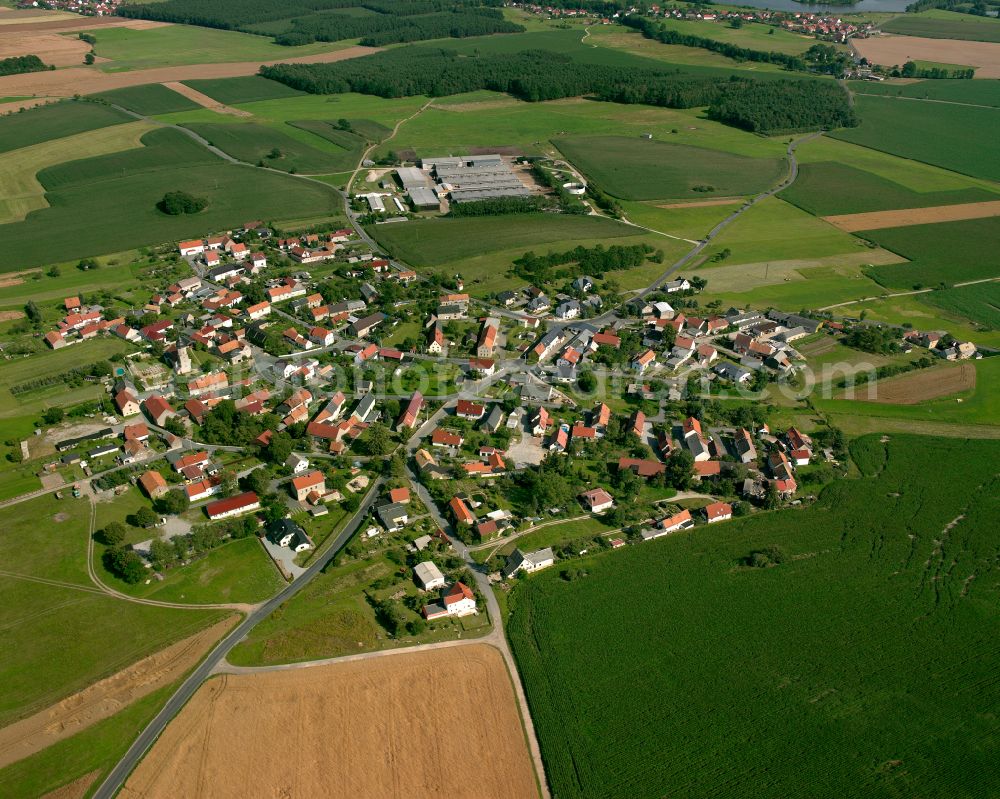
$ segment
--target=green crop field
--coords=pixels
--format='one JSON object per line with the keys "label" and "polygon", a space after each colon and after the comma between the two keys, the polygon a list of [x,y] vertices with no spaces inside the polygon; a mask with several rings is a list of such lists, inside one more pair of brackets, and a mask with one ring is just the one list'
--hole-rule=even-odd
{"label": "green crop field", "polygon": [[704,253],[710,257],[727,248],[732,254],[721,265],[818,258],[858,252],[863,245],[858,239],[778,198],[771,197],[763,200],[746,211],[719,234]]}
{"label": "green crop field", "polygon": [[[201,108],[197,104],[175,91],[161,84],[156,83],[108,91],[94,96],[109,103],[123,107],[143,115],[153,115],[179,112]],[[128,30],[123,28],[109,30]]]}
{"label": "green crop field", "polygon": [[183,83],[225,105],[296,97],[302,93],[283,84],[254,75],[250,76],[227,78],[187,80]]}
{"label": "green crop field", "polygon": [[949,313],[961,316],[988,330],[996,331],[1000,330],[1000,283],[992,282],[938,291],[921,298],[925,302]]}
{"label": "green crop field", "polygon": [[149,172],[169,172],[179,167],[202,165],[211,166],[219,163],[219,159],[191,137],[176,130],[162,128],[150,130],[141,137],[142,147],[102,156],[68,160],[64,157],[62,163],[39,170],[37,178],[47,192],[55,192],[66,188],[94,186],[106,181]]}
{"label": "green crop field", "polygon": [[[335,154],[325,152],[272,127],[253,123],[223,123],[217,124],[189,123],[184,126],[194,131],[218,148],[238,159],[252,164],[263,163],[269,168],[287,172],[318,173],[328,173],[343,170],[350,162],[349,154],[340,145],[312,136],[308,136],[320,146],[325,145],[340,152]],[[269,156],[276,147],[281,154],[274,159]]]}
{"label": "green crop field", "polygon": [[731,204],[711,205],[700,205],[695,201],[686,207],[662,208],[655,202],[645,202],[623,201],[621,204],[628,219],[633,222],[668,234],[691,240],[697,240],[705,238],[711,229],[730,214],[739,208],[744,200],[735,198]]}
{"label": "green crop field", "polygon": [[902,185],[846,164],[832,161],[802,164],[796,180],[791,186],[780,193],[781,198],[813,214],[821,216],[977,202],[997,200],[1000,193],[976,187],[958,190],[916,193]]}
{"label": "green crop field", "polygon": [[[870,436],[851,446],[864,477],[829,485],[813,508],[784,511],[698,530],[576,562],[585,575],[566,581],[558,566],[518,584],[510,598],[509,634],[525,687],[553,794],[564,798],[583,797],[826,796],[986,796],[1000,792],[1000,774],[991,766],[1000,755],[993,716],[981,710],[1000,703],[1000,686],[995,678],[998,584],[994,519],[1000,508],[1000,485],[993,466],[1000,455],[999,443],[893,436],[887,445]],[[756,570],[742,565],[752,550],[777,544],[790,556],[778,566]],[[952,480],[938,478],[945,463]]]}
{"label": "green crop field", "polygon": [[[345,171],[352,170],[359,164],[362,154],[368,145],[368,140],[359,135],[340,129],[333,123],[317,120],[302,120],[288,123],[293,127],[323,139],[340,150],[339,154],[326,153],[325,163],[335,164],[332,171]],[[369,123],[373,126],[378,123]]]}
{"label": "green crop field", "polygon": [[535,214],[452,219],[446,218],[373,226],[368,231],[393,255],[415,266],[439,266],[470,257],[481,256],[489,252],[522,248],[522,251],[557,242],[571,241],[575,239],[610,239],[640,235],[644,232],[607,218],[568,215]]}
{"label": "green crop field", "polygon": [[1000,254],[995,243],[1000,240],[1000,217],[948,222],[866,231],[857,234],[909,259],[911,263],[876,267],[871,272],[872,277],[884,286],[892,288],[930,287],[940,282],[952,283],[985,278],[996,277],[1000,266]]}
{"label": "green crop field", "polygon": [[776,184],[786,172],[787,166],[782,158],[752,158],[695,147],[647,139],[615,136],[561,138],[553,139],[553,144],[594,183],[613,196],[633,200],[675,198],[726,197],[759,193]]}
{"label": "green crop field", "polygon": [[871,173],[916,193],[945,192],[954,192],[976,187],[996,190],[996,184],[990,181],[975,178],[946,169],[826,136],[822,136],[805,142],[797,148],[796,153],[800,166],[820,162],[836,162]]}
{"label": "green crop field", "polygon": [[105,127],[134,121],[134,118],[106,106],[94,103],[73,101],[65,101],[36,107],[20,113],[0,117],[0,152],[5,152],[80,133]]}
{"label": "green crop field", "polygon": [[0,576],[0,623],[5,631],[5,656],[0,662],[0,676],[6,689],[0,695],[0,725],[34,712],[223,617],[218,611],[173,610],[122,601],[96,591],[87,574],[86,563],[90,505],[86,500],[58,499],[50,495],[0,510],[0,550],[5,571],[57,581],[62,585],[49,585],[6,575]]}
{"label": "green crop field", "polygon": [[883,25],[882,29],[889,33],[931,38],[995,42],[1000,42],[1000,21],[968,14],[933,9],[915,14],[907,14],[898,16]]}
{"label": "green crop field", "polygon": [[967,80],[963,79],[924,80],[903,84],[888,82],[853,81],[848,83],[851,90],[860,95],[875,95],[937,100],[974,105],[988,105],[1000,108],[1000,80],[990,79]]}
{"label": "green crop field", "polygon": [[140,30],[125,28],[101,28],[89,32],[98,40],[94,48],[97,55],[110,61],[99,65],[103,72],[112,72],[192,64],[250,61],[275,61],[343,49],[347,43],[316,43],[292,48],[280,46],[265,37],[233,31],[184,25],[170,25]]}
{"label": "green crop field", "polygon": [[856,97],[856,108],[861,119],[860,127],[830,132],[832,137],[935,165],[976,177],[1000,181],[1000,149],[995,146],[996,132],[1000,127],[1000,109],[936,103],[920,103],[888,98]]}
{"label": "green crop field", "polygon": [[[191,149],[183,134],[176,131],[154,131],[146,141],[148,147],[119,154],[73,162],[43,171],[40,178],[55,187],[45,195],[50,207],[33,213],[24,221],[0,226],[0,237],[5,243],[5,258],[0,268],[6,271],[123,250],[198,235],[255,218],[272,221],[304,219],[337,215],[340,206],[334,189],[254,167],[227,164],[216,158],[207,161],[204,149]],[[180,189],[209,200],[207,209],[195,216],[166,216],[155,207],[165,192]]]}

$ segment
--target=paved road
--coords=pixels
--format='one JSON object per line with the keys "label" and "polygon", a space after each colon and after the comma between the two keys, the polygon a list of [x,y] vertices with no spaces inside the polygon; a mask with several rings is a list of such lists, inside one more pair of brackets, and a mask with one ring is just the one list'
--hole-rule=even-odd
{"label": "paved road", "polygon": [[299,577],[278,594],[254,610],[228,635],[221,641],[182,684],[158,714],[142,732],[93,795],[94,799],[111,799],[117,792],[148,749],[205,680],[240,640],[275,610],[305,587],[314,577],[320,573],[357,530],[379,495],[383,480],[380,476],[372,484],[368,496],[348,524],[335,539],[334,544]]}

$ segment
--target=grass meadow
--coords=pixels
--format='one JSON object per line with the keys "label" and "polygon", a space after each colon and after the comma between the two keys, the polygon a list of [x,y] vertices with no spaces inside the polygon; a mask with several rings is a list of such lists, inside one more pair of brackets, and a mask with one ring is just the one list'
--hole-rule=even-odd
{"label": "grass meadow", "polygon": [[995,146],[996,131],[1000,128],[1000,109],[933,103],[920,103],[881,97],[863,96],[856,98],[856,109],[861,119],[861,126],[830,132],[832,137],[981,178],[1000,181],[1000,149]]}
{"label": "grass meadow", "polygon": [[[349,164],[349,158],[343,147],[309,133],[309,138],[318,145],[338,149],[339,153],[328,153],[298,140],[275,127],[250,123],[221,123],[217,124],[187,123],[186,127],[196,132],[213,145],[239,160],[253,164],[262,163],[273,169],[285,172],[318,173],[330,173],[344,170],[346,166],[357,164]],[[275,148],[279,151],[278,157],[271,159],[270,155]]]}
{"label": "grass meadow", "polygon": [[776,184],[788,169],[783,158],[753,158],[684,145],[640,138],[629,138],[618,136],[555,138],[553,143],[587,178],[611,195],[627,200],[682,199],[725,197],[756,194]]}
{"label": "grass meadow", "polygon": [[739,28],[732,28],[726,22],[669,19],[664,23],[667,29],[685,35],[697,36],[723,42],[744,48],[795,55],[803,53],[816,43],[812,37],[798,34],[761,23],[745,23]]}
{"label": "grass meadow", "polygon": [[795,182],[780,194],[781,198],[817,216],[859,213],[886,210],[927,207],[952,204],[997,200],[1000,192],[977,187],[946,191],[915,192],[902,185],[867,171],[836,161],[803,163]]}
{"label": "grass meadow", "polygon": [[120,601],[97,591],[87,576],[86,565],[90,505],[86,500],[56,499],[50,495],[1,510],[0,552],[7,571],[62,582],[60,586],[0,575],[0,594],[4,610],[0,613],[7,643],[0,670],[5,689],[0,698],[0,724],[38,710],[215,621],[223,615],[216,611],[174,610]]}
{"label": "grass meadow", "polygon": [[865,246],[858,239],[778,198],[769,197],[754,205],[723,230],[704,252],[709,258],[727,248],[732,252],[722,265],[820,258],[858,252]]}
{"label": "grass meadow", "polygon": [[883,30],[889,33],[920,37],[992,42],[1000,42],[1000,21],[993,19],[937,9],[932,9],[915,14],[899,15],[882,26]]}
{"label": "grass meadow", "polygon": [[[893,436],[887,445],[872,436],[851,445],[863,477],[828,485],[814,507],[773,513],[710,527],[575,562],[584,575],[566,581],[558,566],[518,584],[510,598],[509,634],[525,686],[552,791],[564,799],[618,795],[687,797],[730,796],[784,797],[823,794],[852,797],[989,795],[1000,790],[1000,777],[991,765],[999,755],[992,716],[981,711],[1000,700],[993,666],[1000,623],[994,611],[999,585],[991,532],[1000,499],[993,463],[1000,454],[998,443]],[[780,566],[755,570],[742,565],[752,551],[776,544],[789,556]],[[943,463],[953,479],[938,479]]]}
{"label": "grass meadow", "polygon": [[349,43],[315,43],[298,47],[284,47],[265,37],[233,31],[184,25],[170,25],[142,30],[126,28],[101,28],[89,32],[97,39],[94,49],[98,57],[110,59],[99,66],[103,72],[115,72],[192,64],[251,61],[276,61],[344,49]]}

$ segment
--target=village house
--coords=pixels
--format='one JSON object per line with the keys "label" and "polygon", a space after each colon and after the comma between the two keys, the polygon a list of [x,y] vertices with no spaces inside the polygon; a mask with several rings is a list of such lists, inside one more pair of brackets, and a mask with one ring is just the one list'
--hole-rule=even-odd
{"label": "village house", "polygon": [[552,549],[547,547],[533,552],[523,552],[517,548],[509,555],[502,571],[503,576],[508,579],[522,570],[530,574],[553,565],[555,559]]}
{"label": "village house", "polygon": [[443,596],[441,605],[435,604],[429,604],[423,608],[423,616],[430,621],[444,617],[460,617],[477,613],[475,596],[472,590],[459,580]]}
{"label": "village house", "polygon": [[299,502],[305,502],[313,493],[318,498],[326,494],[325,474],[317,470],[306,474],[295,477],[289,483],[291,495]]}
{"label": "village house", "polygon": [[722,502],[715,502],[706,506],[704,510],[708,524],[727,520],[732,518],[732,507],[728,503]]}
{"label": "village house", "polygon": [[598,487],[584,492],[579,495],[582,500],[584,505],[593,513],[601,513],[613,507],[613,498],[605,489]]}

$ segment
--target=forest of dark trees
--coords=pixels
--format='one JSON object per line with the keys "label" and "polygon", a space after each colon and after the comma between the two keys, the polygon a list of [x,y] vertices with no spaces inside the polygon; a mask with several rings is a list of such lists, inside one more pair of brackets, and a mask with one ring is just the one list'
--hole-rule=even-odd
{"label": "forest of dark trees", "polygon": [[[590,248],[579,246],[571,250],[559,253],[550,252],[546,255],[541,256],[529,251],[513,261],[511,273],[532,283],[543,283],[562,278],[568,278],[583,274],[599,279],[607,272],[628,269],[642,265],[654,252],[652,247],[646,244],[637,245],[614,245],[607,247],[600,245]],[[574,264],[574,269],[558,270],[557,267]]]}
{"label": "forest of dark trees", "polygon": [[[505,20],[500,9],[501,0],[371,0],[284,0],[280,4],[269,0],[214,0],[210,4],[199,0],[166,0],[147,4],[122,4],[119,13],[128,17],[263,34],[256,26],[266,25],[266,35],[273,35],[276,43],[293,46],[319,41],[328,42],[359,38],[362,44],[373,46],[446,37],[456,38],[523,31],[523,27]],[[360,15],[337,14],[338,9],[363,8],[376,13]]]}
{"label": "forest of dark trees", "polygon": [[380,14],[365,16],[353,16],[335,13],[310,16],[291,20],[292,29],[275,37],[275,43],[294,46],[319,41],[330,42],[357,38],[364,46],[380,46],[393,43],[419,41],[437,38],[457,38],[524,31],[524,27],[504,20],[501,10],[489,8],[475,8],[408,16],[398,16],[394,14]]}
{"label": "forest of dark trees", "polygon": [[485,89],[507,93],[526,101],[539,101],[586,95],[607,101],[677,108],[708,107],[711,118],[754,132],[770,133],[850,126],[858,124],[845,92],[836,84],[813,80],[766,80],[694,76],[672,69],[641,69],[576,62],[566,55],[543,51],[467,56],[431,47],[410,47],[392,50],[369,57],[322,64],[280,64],[262,67],[259,74],[305,92],[320,94],[354,92],[390,98],[417,95],[437,97]]}

